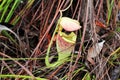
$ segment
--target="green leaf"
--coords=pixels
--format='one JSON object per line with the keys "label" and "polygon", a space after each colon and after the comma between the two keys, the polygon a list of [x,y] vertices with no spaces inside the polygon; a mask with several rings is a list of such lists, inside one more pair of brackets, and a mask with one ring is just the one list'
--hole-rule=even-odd
{"label": "green leaf", "polygon": [[8,10],[8,8],[12,2],[14,0],[8,0],[2,8],[3,8],[2,14],[0,18],[0,22],[4,21],[3,20],[6,16],[5,15]]}
{"label": "green leaf", "polygon": [[9,12],[5,20],[5,22],[9,22],[9,21],[11,18],[15,10],[19,5],[20,4],[20,0],[15,0],[13,3],[12,7]]}
{"label": "green leaf", "polygon": [[[0,78],[21,78],[26,80],[27,79],[32,79],[32,77],[31,76],[21,75],[17,75],[5,74],[0,74]],[[36,80],[49,80],[44,78],[43,78],[35,77]]]}
{"label": "green leaf", "polygon": [[120,32],[120,27],[117,27],[116,30],[116,32]]}
{"label": "green leaf", "polygon": [[82,80],[91,80],[90,75],[89,73],[86,73]]}
{"label": "green leaf", "polygon": [[59,33],[62,38],[67,42],[72,43],[74,44],[76,41],[76,37],[77,37],[75,33],[73,32],[72,32],[69,34],[63,33],[65,32],[61,32]]}
{"label": "green leaf", "polygon": [[108,9],[108,14],[107,25],[108,25],[111,17],[112,11],[114,4],[114,0],[111,1],[111,4],[110,1],[111,0],[108,0],[108,7],[107,5]]}

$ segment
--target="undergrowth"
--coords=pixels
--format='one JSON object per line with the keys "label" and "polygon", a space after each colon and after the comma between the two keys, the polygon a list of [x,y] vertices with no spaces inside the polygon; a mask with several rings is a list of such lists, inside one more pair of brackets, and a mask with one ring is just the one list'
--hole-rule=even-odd
{"label": "undergrowth", "polygon": [[[6,79],[13,80],[29,79],[44,80],[120,80],[120,0],[0,0],[0,80],[8,80]],[[69,43],[71,39],[72,40],[71,36],[68,37],[69,34],[73,32],[76,36],[74,45],[70,45],[74,48],[70,53],[65,60],[59,60],[59,58],[64,59],[59,57],[60,53],[57,46],[56,37],[59,33],[59,30],[61,30],[60,34],[65,41],[67,38]],[[62,17],[67,17],[71,19],[71,21],[74,20],[78,21],[78,23],[82,27],[78,30],[70,32],[60,28],[61,27],[60,22]],[[104,44],[102,44],[101,50],[93,46],[98,44],[104,40]],[[57,65],[52,66],[46,65],[46,55],[49,64],[53,64],[58,61]],[[92,49],[94,53],[96,49],[98,53],[92,54]],[[64,50],[62,56],[66,56]],[[68,51],[69,49],[64,48]],[[68,22],[70,21],[65,21]]]}

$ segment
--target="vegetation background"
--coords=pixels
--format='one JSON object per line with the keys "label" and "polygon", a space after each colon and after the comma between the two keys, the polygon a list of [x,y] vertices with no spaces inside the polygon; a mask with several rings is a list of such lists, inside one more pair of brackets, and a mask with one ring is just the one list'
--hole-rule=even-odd
{"label": "vegetation background", "polygon": [[[30,79],[43,80],[99,80],[120,80],[120,0],[0,0],[0,56],[0,80],[20,80],[24,79],[26,80]],[[64,10],[62,13],[62,17],[68,17],[79,21],[82,28],[74,33],[78,34],[77,35],[77,40],[74,46],[75,46],[73,51],[67,61],[60,65],[52,68],[46,66],[45,61],[46,54],[53,34],[55,31],[56,26],[61,15],[59,10]],[[90,47],[94,51],[98,49],[92,47],[93,45],[102,41],[105,41],[101,51],[100,49],[98,55],[94,57],[90,57],[92,60],[88,60],[87,56],[89,55],[91,56],[95,54],[89,54]],[[49,62],[54,63],[58,58],[58,53],[56,49],[56,44],[54,39],[53,43],[49,52],[50,56]],[[12,34],[10,30],[12,30],[19,38]],[[93,60],[94,61],[95,64],[93,64]]]}

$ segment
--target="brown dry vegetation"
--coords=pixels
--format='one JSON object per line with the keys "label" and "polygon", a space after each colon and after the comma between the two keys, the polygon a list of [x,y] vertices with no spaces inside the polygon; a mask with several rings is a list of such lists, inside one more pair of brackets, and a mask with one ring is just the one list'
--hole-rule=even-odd
{"label": "brown dry vegetation", "polygon": [[[63,16],[69,17],[75,19],[79,21],[82,28],[78,31],[76,31],[77,36],[77,40],[76,42],[74,51],[70,57],[72,61],[67,62],[53,69],[49,68],[46,68],[45,63],[45,58],[47,49],[49,44],[51,40],[52,35],[54,31],[58,20],[60,16],[60,14],[59,10],[65,9],[70,3],[70,0],[35,0],[33,5],[31,7],[24,10],[25,11],[23,15],[19,15],[21,18],[15,26],[10,28],[20,37],[22,43],[20,44],[23,46],[18,46],[11,42],[8,38],[1,35],[0,38],[0,74],[7,74],[28,75],[37,77],[41,77],[52,80],[61,80],[59,79],[67,80],[65,79],[74,80],[89,80],[87,79],[82,79],[84,78],[86,73],[89,73],[91,80],[116,80],[120,79],[120,48],[120,36],[119,13],[120,5],[118,4],[119,0],[114,0],[110,17],[110,20],[107,15],[111,12],[108,11],[108,1],[112,2],[112,0],[73,0],[72,4],[69,9],[63,12]],[[97,42],[102,41],[100,40],[105,40],[105,43],[99,55],[93,59],[95,62],[94,66],[87,60],[86,55],[87,57],[89,47],[90,47]],[[56,58],[57,56],[55,41],[53,42],[50,52],[50,56],[54,56],[54,54]],[[26,4],[27,1],[25,0],[20,5],[16,11],[15,9],[14,15],[17,15],[23,8]],[[52,61],[57,61],[55,57]],[[8,23],[12,23],[13,19]],[[28,59],[26,58],[35,58],[33,59]],[[24,58],[25,59],[20,59],[20,58]],[[15,60],[15,58],[17,59],[19,60]],[[9,27],[9,25],[6,26]],[[5,78],[8,79],[10,78]],[[22,79],[17,79],[20,80]]]}

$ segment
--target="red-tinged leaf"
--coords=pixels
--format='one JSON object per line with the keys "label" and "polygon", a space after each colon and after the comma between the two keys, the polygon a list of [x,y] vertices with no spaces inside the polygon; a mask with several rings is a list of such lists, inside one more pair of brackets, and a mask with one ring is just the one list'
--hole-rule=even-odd
{"label": "red-tinged leaf", "polygon": [[96,26],[98,26],[102,28],[107,28],[107,26],[103,24],[103,23],[98,20],[95,21]]}
{"label": "red-tinged leaf", "polygon": [[74,45],[76,41],[76,34],[75,34],[72,32],[68,35],[63,32],[59,32],[57,36],[57,38],[56,42],[58,55],[59,56],[58,60],[64,59],[68,57],[68,55],[69,57],[71,53],[74,48]]}

